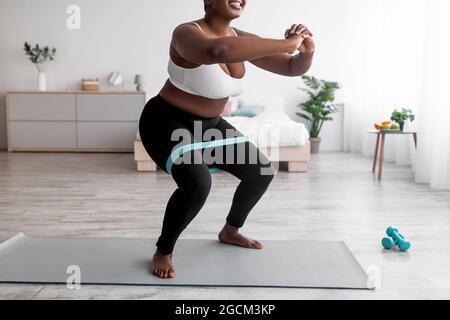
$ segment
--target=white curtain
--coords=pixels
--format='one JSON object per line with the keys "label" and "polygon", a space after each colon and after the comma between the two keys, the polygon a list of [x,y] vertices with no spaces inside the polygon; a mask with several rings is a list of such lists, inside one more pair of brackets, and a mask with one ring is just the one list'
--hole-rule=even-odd
{"label": "white curtain", "polygon": [[407,165],[412,164],[416,171],[416,181],[429,183],[435,187],[449,186],[449,151],[449,99],[446,95],[448,82],[445,76],[450,75],[448,44],[449,38],[446,33],[450,30],[450,19],[445,19],[450,13],[448,0],[346,0],[346,22],[348,32],[344,35],[342,43],[345,47],[347,72],[343,82],[343,87],[346,105],[344,121],[344,150],[351,152],[360,152],[367,156],[373,156],[375,145],[375,136],[367,133],[374,123],[389,119],[393,109],[409,108],[413,110],[417,117],[417,121],[406,124],[406,129],[418,129],[419,145],[416,153],[412,136],[387,136],[385,161],[392,161],[399,165]]}
{"label": "white curtain", "polygon": [[438,188],[450,189],[450,69],[450,39],[449,35],[450,29],[450,0],[445,0],[427,0],[425,35],[425,50],[423,59],[424,69],[422,81],[422,97],[421,101],[419,131],[420,142],[418,148],[415,169],[416,174],[415,178],[417,182],[428,183],[433,187]]}

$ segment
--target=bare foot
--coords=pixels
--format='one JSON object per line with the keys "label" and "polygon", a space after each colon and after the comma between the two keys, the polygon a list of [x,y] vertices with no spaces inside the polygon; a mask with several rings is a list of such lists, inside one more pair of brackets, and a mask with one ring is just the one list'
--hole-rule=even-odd
{"label": "bare foot", "polygon": [[255,249],[262,249],[263,245],[259,241],[248,238],[238,232],[238,228],[233,227],[227,224],[218,235],[219,240],[224,243]]}
{"label": "bare foot", "polygon": [[175,271],[173,267],[172,260],[173,253],[169,254],[170,255],[165,255],[161,253],[157,249],[153,256],[153,260],[152,273],[157,276],[161,278],[174,278],[175,276]]}

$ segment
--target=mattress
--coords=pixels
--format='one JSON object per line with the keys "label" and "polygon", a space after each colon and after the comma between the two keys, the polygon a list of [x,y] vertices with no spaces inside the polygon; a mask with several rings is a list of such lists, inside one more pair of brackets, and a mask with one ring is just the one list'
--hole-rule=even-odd
{"label": "mattress", "polygon": [[[294,121],[286,114],[282,112],[263,112],[263,113],[251,118],[238,116],[226,117],[222,117],[244,135],[259,148],[279,147],[298,146],[304,146],[307,142],[309,138],[308,131],[303,123],[301,123]],[[140,140],[139,131],[137,134],[137,140]]]}

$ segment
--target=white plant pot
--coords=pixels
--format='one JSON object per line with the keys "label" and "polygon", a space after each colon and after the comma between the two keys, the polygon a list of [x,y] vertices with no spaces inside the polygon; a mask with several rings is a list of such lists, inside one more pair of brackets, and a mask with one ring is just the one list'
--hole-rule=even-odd
{"label": "white plant pot", "polygon": [[46,91],[46,77],[44,72],[39,72],[38,77],[38,87],[39,91]]}

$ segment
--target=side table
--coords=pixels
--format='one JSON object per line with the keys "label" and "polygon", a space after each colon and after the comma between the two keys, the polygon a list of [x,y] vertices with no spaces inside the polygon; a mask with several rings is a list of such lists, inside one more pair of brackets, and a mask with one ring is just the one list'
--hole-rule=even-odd
{"label": "side table", "polygon": [[[390,131],[386,130],[387,131],[379,130],[369,130],[368,133],[377,135],[377,139],[373,164],[372,172],[374,173],[376,172],[377,160],[378,159],[379,164],[378,173],[378,180],[382,179],[383,164],[384,158],[384,151],[385,141],[386,135],[412,135],[414,142],[415,147],[417,148],[417,131],[393,131],[395,130]],[[379,153],[379,160],[378,158]]]}

